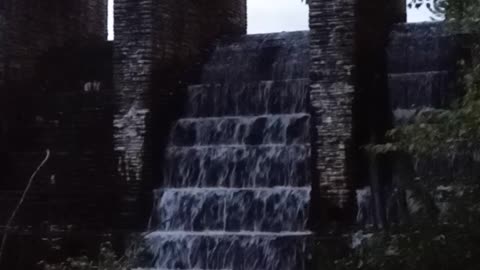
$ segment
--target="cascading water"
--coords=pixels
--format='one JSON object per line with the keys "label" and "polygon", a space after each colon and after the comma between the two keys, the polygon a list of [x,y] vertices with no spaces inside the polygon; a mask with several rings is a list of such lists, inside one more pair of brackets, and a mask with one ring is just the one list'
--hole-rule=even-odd
{"label": "cascading water", "polygon": [[308,32],[285,33],[245,36],[236,41],[217,46],[209,62],[203,67],[202,84],[189,87],[186,115],[175,124],[166,153],[163,187],[155,191],[155,205],[151,222],[152,233],[146,239],[153,258],[151,267],[158,269],[185,269],[300,270],[305,269],[309,233],[306,229],[310,191],[309,172],[310,147],[309,142],[310,117],[307,113],[309,46]]}
{"label": "cascading water", "polygon": [[[393,26],[390,38],[390,43],[387,48],[387,58],[388,86],[392,111],[399,110],[416,110],[427,107],[438,108],[448,107],[459,93],[455,93],[455,81],[457,65],[461,50],[459,50],[458,38],[447,31],[444,24],[438,23],[397,24]],[[403,113],[400,111],[400,118]]]}

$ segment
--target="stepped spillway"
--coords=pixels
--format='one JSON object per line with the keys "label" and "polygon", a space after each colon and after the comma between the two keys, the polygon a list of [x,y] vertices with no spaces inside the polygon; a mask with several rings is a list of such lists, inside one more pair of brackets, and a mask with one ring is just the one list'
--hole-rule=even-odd
{"label": "stepped spillway", "polygon": [[244,36],[236,40],[219,44],[204,67],[201,84],[189,86],[185,115],[174,124],[165,154],[163,186],[154,192],[155,203],[150,223],[152,232],[147,236],[147,242],[152,258],[150,267],[154,269],[176,269],[301,270],[306,268],[306,258],[310,233],[306,228],[310,195],[310,116],[307,111],[309,50],[308,32],[294,32],[273,34]]}

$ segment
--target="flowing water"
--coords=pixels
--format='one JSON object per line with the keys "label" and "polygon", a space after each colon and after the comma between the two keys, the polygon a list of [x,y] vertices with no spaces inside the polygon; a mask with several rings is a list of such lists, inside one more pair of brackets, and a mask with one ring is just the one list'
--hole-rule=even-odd
{"label": "flowing water", "polygon": [[301,270],[306,268],[306,259],[310,234],[306,227],[310,194],[309,174],[310,170],[310,117],[307,112],[309,44],[307,31],[245,36],[237,40],[223,43],[216,47],[209,62],[203,67],[202,84],[189,87],[185,116],[174,125],[166,152],[163,186],[155,191],[155,204],[151,220],[151,228],[154,232],[148,235],[147,242],[153,259],[150,266],[156,269]]}
{"label": "flowing water", "polygon": [[455,75],[460,53],[458,46],[458,38],[447,31],[443,23],[411,23],[407,24],[398,24],[393,27],[387,49],[387,66],[390,103],[392,110],[398,110],[417,109],[426,107],[441,108],[447,107],[455,98],[459,94],[454,92],[455,86]]}

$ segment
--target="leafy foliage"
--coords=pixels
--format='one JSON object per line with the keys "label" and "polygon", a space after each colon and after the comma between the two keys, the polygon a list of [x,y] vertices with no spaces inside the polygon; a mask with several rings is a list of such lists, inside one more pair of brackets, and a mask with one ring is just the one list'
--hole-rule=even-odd
{"label": "leafy foliage", "polygon": [[[480,30],[478,27],[478,23],[480,22],[480,0],[448,0],[446,3],[446,14],[449,24],[454,27],[455,31],[478,34]],[[476,50],[478,53],[478,46]]]}
{"label": "leafy foliage", "polygon": [[39,265],[45,270],[130,270],[136,268],[141,256],[145,250],[143,239],[141,237],[133,240],[123,256],[118,256],[113,247],[111,242],[105,242],[101,244],[97,258],[93,259],[86,256],[75,257],[73,258],[68,258],[64,261],[59,263],[51,263],[44,261],[39,262]]}
{"label": "leafy foliage", "polygon": [[449,109],[436,109],[428,108],[419,110],[413,118],[411,123],[401,127],[390,130],[387,135],[391,142],[383,145],[368,146],[373,150],[377,152],[403,151],[412,154],[417,157],[430,158],[442,157],[445,158],[453,158],[458,155],[472,155],[476,160],[480,160],[480,65],[476,65],[465,73],[463,81],[466,91],[465,95]]}
{"label": "leafy foliage", "polygon": [[371,270],[383,269],[388,270],[403,270],[407,269],[424,270],[434,270],[477,269],[480,264],[480,249],[476,246],[480,238],[479,229],[465,227],[461,228],[449,225],[432,225],[428,226],[422,226],[405,228],[401,228],[394,232],[385,232],[373,234],[365,243],[356,250],[354,255],[336,261],[333,269],[340,270],[358,269]]}

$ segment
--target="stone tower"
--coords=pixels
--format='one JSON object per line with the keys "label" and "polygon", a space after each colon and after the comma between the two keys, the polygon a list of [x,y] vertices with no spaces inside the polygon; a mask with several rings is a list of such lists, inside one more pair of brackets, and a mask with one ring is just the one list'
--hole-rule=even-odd
{"label": "stone tower", "polygon": [[36,58],[52,47],[62,46],[68,42],[74,42],[91,39],[98,39],[102,40],[106,38],[107,0],[87,0],[71,1],[51,0],[45,1],[23,0],[4,0],[0,5],[0,26],[1,32],[0,41],[3,55],[0,55],[0,71],[3,70],[3,74],[0,78],[11,80],[26,80],[32,75]]}
{"label": "stone tower", "polygon": [[118,111],[115,116],[115,142],[119,165],[118,170],[125,180],[134,182],[147,177],[152,173],[148,163],[150,153],[144,150],[149,147],[148,136],[151,131],[148,123],[152,107],[157,109],[155,115],[159,117],[156,125],[164,123],[163,130],[168,126],[168,120],[174,113],[173,99],[177,94],[174,89],[181,73],[198,62],[200,58],[215,40],[225,35],[240,35],[246,33],[246,0],[216,0],[212,1],[176,0],[159,1],[149,0],[136,1],[126,0],[116,0],[115,5],[115,85],[117,96]]}

